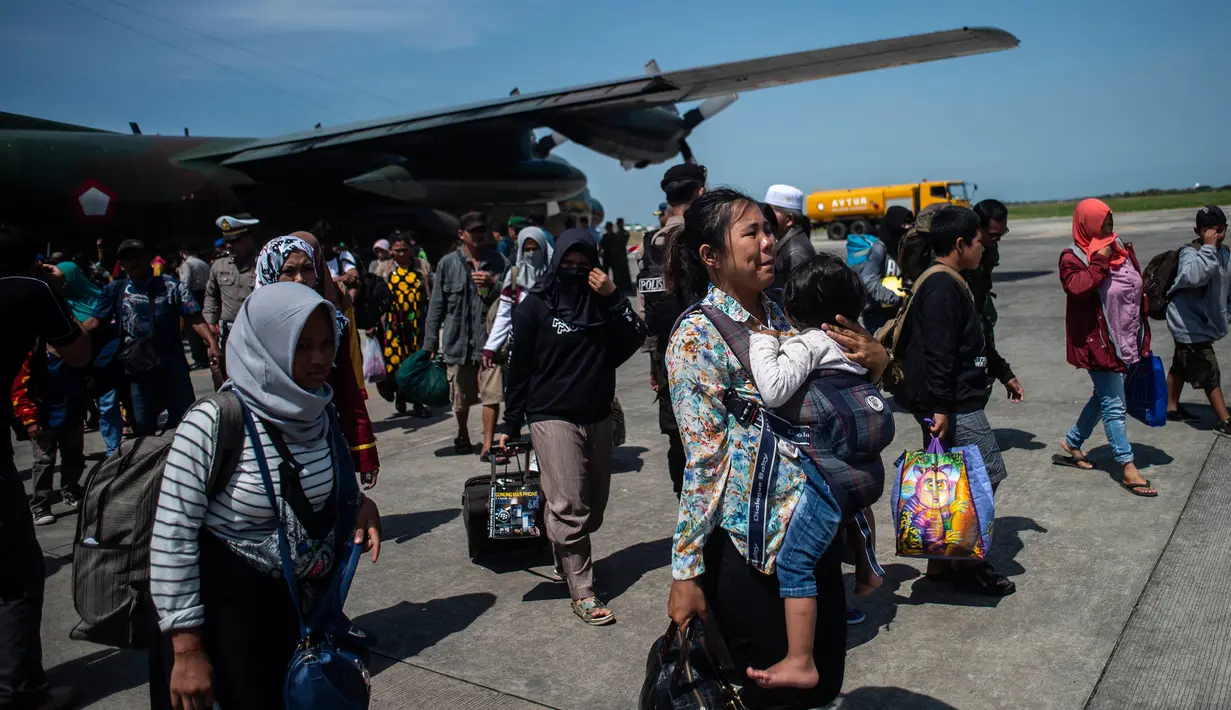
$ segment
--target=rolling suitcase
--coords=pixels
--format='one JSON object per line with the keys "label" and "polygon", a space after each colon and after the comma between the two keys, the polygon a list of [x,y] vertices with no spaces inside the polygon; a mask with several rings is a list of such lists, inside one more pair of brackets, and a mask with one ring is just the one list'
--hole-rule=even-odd
{"label": "rolling suitcase", "polygon": [[[466,531],[468,555],[472,561],[495,548],[541,547],[548,543],[543,523],[543,497],[537,470],[532,470],[532,444],[528,441],[511,442],[502,452],[511,462],[502,466],[496,463],[498,449],[492,447],[491,474],[469,478],[465,483],[462,499],[462,520]],[[515,464],[516,470],[510,470]]]}

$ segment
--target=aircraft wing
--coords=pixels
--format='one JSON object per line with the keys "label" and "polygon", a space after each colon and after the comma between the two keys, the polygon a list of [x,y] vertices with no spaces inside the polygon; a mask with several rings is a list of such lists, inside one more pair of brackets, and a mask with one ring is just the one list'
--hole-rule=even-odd
{"label": "aircraft wing", "polygon": [[240,167],[312,151],[364,145],[375,150],[394,142],[413,142],[415,134],[445,130],[499,130],[504,127],[526,129],[544,126],[571,116],[660,106],[855,73],[1010,49],[1019,45],[1016,36],[996,28],[963,28],[715,65],[680,71],[660,73],[542,93],[516,95],[475,104],[300,132],[182,156],[181,160],[213,162]]}

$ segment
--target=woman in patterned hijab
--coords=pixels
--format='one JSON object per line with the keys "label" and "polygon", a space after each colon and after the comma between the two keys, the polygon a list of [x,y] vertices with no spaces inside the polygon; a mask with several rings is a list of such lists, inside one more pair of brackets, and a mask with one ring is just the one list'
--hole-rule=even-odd
{"label": "woman in patterned hijab", "polygon": [[272,240],[264,246],[257,257],[256,266],[257,271],[255,289],[280,281],[292,281],[306,285],[316,290],[317,280],[314,261],[315,249],[304,240],[295,236],[282,236]]}
{"label": "woman in patterned hijab", "polygon": [[[344,433],[349,443],[355,468],[365,486],[369,488],[375,485],[379,470],[379,463],[374,434],[364,400],[366,395],[352,374],[354,370],[351,350],[348,346],[347,338],[353,329],[339,310],[335,310],[340,337],[338,353],[328,382],[334,391],[334,401]],[[255,290],[276,282],[297,282],[314,289],[326,300],[337,306],[338,293],[319,260],[320,250],[309,233],[298,232],[293,234],[276,238],[267,243],[257,257]]]}

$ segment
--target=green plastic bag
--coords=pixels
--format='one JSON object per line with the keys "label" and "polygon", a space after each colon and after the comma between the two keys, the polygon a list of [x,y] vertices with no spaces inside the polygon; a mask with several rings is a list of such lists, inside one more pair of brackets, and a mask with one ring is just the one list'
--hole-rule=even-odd
{"label": "green plastic bag", "polygon": [[446,367],[443,362],[431,359],[426,351],[420,350],[411,354],[399,368],[396,377],[397,386],[402,395],[412,403],[434,408],[446,406],[450,403],[450,391]]}

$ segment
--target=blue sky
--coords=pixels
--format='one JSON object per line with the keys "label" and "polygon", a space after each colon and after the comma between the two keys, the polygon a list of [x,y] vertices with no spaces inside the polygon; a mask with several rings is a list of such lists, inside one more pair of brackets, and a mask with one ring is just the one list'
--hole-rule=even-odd
{"label": "blue sky", "polygon": [[[73,0],[97,16],[58,0],[7,0],[0,5],[0,110],[123,131],[132,120],[147,132],[266,136],[327,124],[435,108],[507,95],[514,85],[527,92],[637,75],[650,57],[668,70],[962,26],[991,25],[1011,31],[1022,40],[1017,50],[752,92],[696,132],[689,143],[716,183],[729,183],[759,194],[772,182],[787,182],[807,191],[933,178],[976,181],[980,196],[1016,200],[1066,197],[1144,188],[1231,183],[1231,3],[1220,0],[969,1],[864,3],[825,1],[706,2],[503,0]],[[661,197],[657,186],[664,166],[626,172],[612,160],[568,144],[556,152],[583,169],[609,216],[644,222]],[[154,19],[141,10],[277,59],[272,61]]]}

